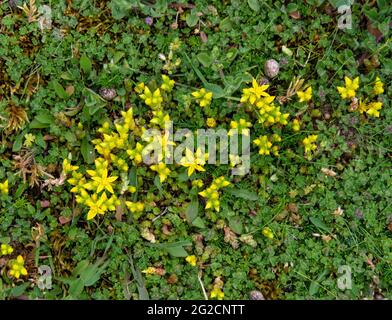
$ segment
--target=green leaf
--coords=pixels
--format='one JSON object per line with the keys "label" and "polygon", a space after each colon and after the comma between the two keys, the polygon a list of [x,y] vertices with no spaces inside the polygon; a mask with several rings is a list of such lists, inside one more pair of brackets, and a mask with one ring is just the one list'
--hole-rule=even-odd
{"label": "green leaf", "polygon": [[41,112],[34,118],[38,121],[43,124],[47,124],[49,125],[54,123],[55,119],[51,113],[49,112]]}
{"label": "green leaf", "polygon": [[186,16],[186,22],[189,27],[195,27],[199,20],[199,18],[194,10],[192,10],[190,14],[189,12]]}
{"label": "green leaf", "polygon": [[222,87],[216,84],[215,84],[208,83],[204,85],[205,89],[212,92],[213,94],[213,98],[221,98],[225,96],[225,92]]}
{"label": "green leaf", "polygon": [[26,189],[27,187],[27,183],[21,183],[19,184],[14,196],[16,197],[14,198],[19,198],[23,193]]}
{"label": "green leaf", "polygon": [[44,149],[46,148],[46,143],[44,139],[42,134],[40,133],[39,132],[36,136],[35,143],[39,146]]}
{"label": "green leaf", "polygon": [[249,0],[247,1],[249,6],[253,11],[258,12],[259,12],[260,8],[259,0]]}
{"label": "green leaf", "polygon": [[106,102],[100,95],[96,93],[92,90],[88,88],[84,88],[83,93],[85,97],[85,103],[88,110],[90,116],[95,114],[98,110],[106,106]]}
{"label": "green leaf", "polygon": [[18,297],[22,295],[28,287],[29,286],[29,282],[25,282],[27,283],[24,283],[11,289],[10,294],[14,297]]}
{"label": "green leaf", "polygon": [[184,56],[185,56],[188,62],[191,66],[193,70],[194,70],[196,74],[203,83],[203,85],[206,85],[208,83],[207,81],[201,72],[192,62],[188,55],[184,52]]}
{"label": "green leaf", "polygon": [[72,279],[71,283],[70,281],[69,292],[69,296],[70,296],[75,299],[77,299],[83,291],[84,287],[84,283],[78,279]]}
{"label": "green leaf", "polygon": [[89,164],[93,163],[95,157],[93,145],[88,141],[91,140],[87,137],[86,137],[82,140],[81,147],[81,153],[83,157],[85,162]]}
{"label": "green leaf", "polygon": [[68,97],[68,95],[63,87],[57,80],[53,80],[52,82],[52,86],[53,86],[55,92],[60,99],[67,99]]}
{"label": "green leaf", "polygon": [[292,12],[297,10],[298,8],[297,4],[295,3],[289,3],[287,6],[287,12],[291,13]]}
{"label": "green leaf", "polygon": [[191,222],[197,217],[198,213],[198,208],[199,204],[198,199],[199,198],[195,197],[188,206],[185,212],[186,218],[189,223],[193,223]]}
{"label": "green leaf", "polygon": [[219,27],[223,32],[227,32],[231,30],[232,28],[232,23],[229,17],[227,17],[222,20],[221,21],[219,25]]}
{"label": "green leaf", "polygon": [[154,247],[160,248],[163,249],[172,248],[180,246],[189,246],[193,244],[191,243],[193,242],[189,241],[184,240],[186,241],[182,241],[163,243],[148,243],[147,245]]}
{"label": "green leaf", "polygon": [[100,263],[102,262],[98,261],[92,265],[89,266],[80,276],[80,278],[83,282],[86,287],[94,285],[100,278],[105,269],[109,262],[108,260],[104,265],[103,265],[99,267]]}
{"label": "green leaf", "polygon": [[197,59],[198,59],[200,63],[202,63],[204,67],[208,67],[212,64],[213,60],[210,54],[203,52],[202,52],[197,55]]}
{"label": "green leaf", "polygon": [[241,189],[236,188],[232,189],[228,189],[226,192],[237,197],[241,198],[246,200],[255,201],[259,199],[259,196],[254,192],[245,189]]}
{"label": "green leaf", "polygon": [[32,129],[41,129],[50,127],[50,125],[46,123],[42,123],[36,119],[33,119],[29,125],[29,128]]}
{"label": "green leaf", "polygon": [[319,276],[316,281],[312,281],[309,287],[309,294],[312,296],[316,295],[318,293],[320,286],[320,282],[324,279],[327,274],[327,272],[325,269]]}
{"label": "green leaf", "polygon": [[17,152],[20,151],[23,145],[24,134],[23,132],[19,134],[16,138],[13,145],[12,150],[13,152]]}
{"label": "green leaf", "polygon": [[82,55],[80,59],[80,66],[83,71],[85,75],[89,75],[91,73],[92,69],[92,65],[91,60],[86,56],[88,55]]}
{"label": "green leaf", "polygon": [[174,257],[184,257],[188,256],[188,254],[186,250],[181,246],[178,246],[174,247],[170,247],[166,248],[167,252]]}
{"label": "green leaf", "polygon": [[316,217],[310,217],[309,219],[313,225],[314,225],[318,228],[329,233],[330,233],[330,229],[326,226],[324,222],[321,221],[321,220]]}
{"label": "green leaf", "polygon": [[229,225],[230,229],[236,233],[237,234],[242,234],[243,232],[243,225],[239,217],[235,217],[229,220]]}
{"label": "green leaf", "polygon": [[204,222],[201,217],[196,217],[192,222],[192,226],[203,229],[207,227],[206,226]]}

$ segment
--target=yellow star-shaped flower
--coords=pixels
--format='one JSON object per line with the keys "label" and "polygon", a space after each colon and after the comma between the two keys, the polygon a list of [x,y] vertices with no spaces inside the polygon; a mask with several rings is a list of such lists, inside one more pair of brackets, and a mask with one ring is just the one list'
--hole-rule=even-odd
{"label": "yellow star-shaped flower", "polygon": [[113,195],[114,191],[111,184],[119,177],[116,176],[108,177],[108,171],[107,169],[103,169],[100,176],[93,176],[91,179],[95,181],[97,186],[97,188],[96,192],[99,193],[104,190],[106,189],[107,190],[111,193],[112,193]]}

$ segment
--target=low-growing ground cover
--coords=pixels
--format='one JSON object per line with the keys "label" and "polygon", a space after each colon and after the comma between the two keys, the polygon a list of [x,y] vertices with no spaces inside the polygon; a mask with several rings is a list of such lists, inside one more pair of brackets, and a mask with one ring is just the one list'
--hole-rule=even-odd
{"label": "low-growing ground cover", "polygon": [[[257,1],[155,1],[121,0],[103,1],[81,0],[25,1],[9,0],[0,3],[0,299],[20,297],[54,299],[257,299],[261,292],[265,299],[374,299],[391,298],[392,268],[392,181],[391,172],[392,142],[391,80],[392,68],[390,31],[392,7],[387,1]],[[226,151],[227,161],[199,148],[200,129],[218,132],[229,141],[240,136],[239,154]],[[174,132],[168,134],[168,123]]]}

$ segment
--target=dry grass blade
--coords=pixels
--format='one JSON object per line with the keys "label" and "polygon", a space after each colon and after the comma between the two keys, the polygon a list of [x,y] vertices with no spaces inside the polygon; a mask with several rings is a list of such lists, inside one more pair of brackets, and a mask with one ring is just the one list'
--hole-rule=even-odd
{"label": "dry grass blade", "polygon": [[280,103],[283,104],[291,100],[291,97],[295,95],[298,91],[301,91],[303,87],[304,81],[301,77],[294,77],[292,81],[290,83],[289,88],[288,88],[285,96],[280,96],[277,98]]}
{"label": "dry grass blade", "polygon": [[39,14],[37,14],[38,11],[36,6],[35,4],[35,0],[30,0],[29,5],[28,7],[26,3],[23,4],[23,6],[18,6],[18,8],[22,10],[25,13],[28,18],[28,22],[31,23],[38,20]]}
{"label": "dry grass blade", "polygon": [[13,132],[13,131],[17,131],[21,129],[26,122],[28,122],[28,117],[26,112],[24,108],[12,104],[5,110],[8,114],[8,122],[5,128],[5,131],[7,135]]}
{"label": "dry grass blade", "polygon": [[14,163],[14,168],[18,170],[17,174],[22,176],[24,183],[29,179],[29,186],[34,187],[35,185],[39,186],[39,178],[45,176],[46,176],[52,179],[56,179],[44,170],[45,168],[39,164],[36,163],[32,152],[28,152],[22,155],[18,154],[19,155],[13,155]]}

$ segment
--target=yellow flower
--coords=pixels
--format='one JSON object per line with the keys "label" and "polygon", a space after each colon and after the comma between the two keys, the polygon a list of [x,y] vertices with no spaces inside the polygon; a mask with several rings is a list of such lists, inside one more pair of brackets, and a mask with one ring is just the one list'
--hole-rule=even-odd
{"label": "yellow flower", "polygon": [[192,256],[187,256],[185,260],[192,266],[196,266],[197,260],[196,256],[194,255],[190,255]]}
{"label": "yellow flower", "polygon": [[206,123],[208,127],[212,128],[216,127],[216,120],[213,118],[207,118],[207,119]]}
{"label": "yellow flower", "polygon": [[125,203],[128,208],[132,213],[137,212],[143,212],[145,208],[145,207],[144,203],[140,202],[137,202],[127,201]]}
{"label": "yellow flower", "polygon": [[110,133],[110,123],[107,121],[106,120],[98,130],[99,133],[106,134]]}
{"label": "yellow flower", "polygon": [[21,275],[24,276],[25,276],[28,274],[26,269],[24,266],[24,258],[20,255],[18,255],[16,259],[17,260],[13,260],[11,266],[9,273],[9,274],[17,279],[19,279]]}
{"label": "yellow flower", "polygon": [[96,175],[92,176],[92,178],[91,179],[95,181],[97,188],[96,192],[99,193],[104,190],[106,189],[107,190],[111,193],[112,193],[113,195],[114,191],[112,187],[112,183],[119,177],[116,176],[108,177],[108,171],[107,169],[103,169],[101,173],[102,174],[98,176]]}
{"label": "yellow flower", "polygon": [[201,179],[197,179],[192,181],[192,186],[195,186],[199,188],[203,187],[203,181]]}
{"label": "yellow flower", "polygon": [[130,186],[129,185],[128,190],[130,193],[134,193],[138,190],[137,189],[135,186]]}
{"label": "yellow flower", "polygon": [[121,114],[124,120],[124,125],[130,130],[134,130],[135,126],[135,124],[133,116],[133,110],[134,109],[130,108],[126,111],[121,111]]}
{"label": "yellow flower", "polygon": [[160,181],[161,183],[164,182],[171,172],[169,168],[167,168],[166,164],[162,162],[161,163],[154,165],[152,165],[150,166],[151,170],[156,171],[159,175]]}
{"label": "yellow flower", "polygon": [[167,114],[163,113],[163,111],[159,110],[157,111],[153,111],[153,113],[154,117],[150,120],[150,122],[159,126],[163,129],[165,128],[165,123],[170,121],[170,116]]}
{"label": "yellow flower", "polygon": [[122,171],[127,172],[129,168],[127,162],[126,164],[125,160],[115,155],[111,154],[111,159],[113,162],[113,163],[118,169]]}
{"label": "yellow flower", "polygon": [[230,182],[226,180],[224,176],[221,176],[221,177],[214,179],[211,185],[212,188],[216,190],[218,190],[224,187],[231,185],[231,183]]}
{"label": "yellow flower", "polygon": [[85,203],[90,209],[87,215],[87,220],[90,220],[94,218],[97,214],[101,214],[102,215],[106,212],[108,208],[106,204],[107,198],[106,194],[104,191],[99,199],[98,198],[97,194],[94,194],[85,201]]}
{"label": "yellow flower", "polygon": [[224,176],[221,176],[221,177],[214,179],[210,186],[204,190],[200,192],[199,191],[199,195],[207,199],[205,209],[213,209],[218,212],[220,211],[220,207],[219,194],[218,190],[224,187],[231,185],[231,183],[230,182],[226,180]]}
{"label": "yellow flower", "polygon": [[198,91],[192,92],[192,96],[196,98],[201,108],[209,105],[211,102],[213,95],[213,93],[212,92],[208,92],[203,88]]}
{"label": "yellow flower", "polygon": [[270,95],[264,91],[268,89],[269,85],[263,85],[259,86],[256,80],[254,78],[252,81],[252,87],[243,89],[243,93],[240,101],[244,103],[244,102],[248,102],[252,104],[255,104],[257,100],[261,98],[263,95],[263,97],[267,97]]}
{"label": "yellow flower", "polygon": [[8,195],[9,191],[9,184],[8,179],[6,180],[2,183],[0,183],[0,194],[7,195]]}
{"label": "yellow flower", "polygon": [[78,170],[79,168],[78,166],[74,166],[69,163],[68,159],[64,159],[63,162],[63,172],[66,173],[67,173]]}
{"label": "yellow flower", "polygon": [[138,83],[135,88],[135,91],[140,94],[141,93],[142,93],[145,88],[145,86],[144,82],[140,82],[142,83]]}
{"label": "yellow flower", "polygon": [[317,149],[317,145],[315,143],[317,139],[318,136],[316,135],[311,135],[307,137],[302,140],[305,150],[305,154],[310,160],[312,157],[312,152],[316,150]]}
{"label": "yellow flower", "polygon": [[259,154],[262,155],[270,155],[271,148],[272,146],[272,141],[271,143],[266,135],[263,135],[253,141],[253,143],[259,147]]}
{"label": "yellow flower", "polygon": [[353,80],[352,80],[346,76],[345,79],[345,87],[337,87],[337,89],[343,99],[350,99],[355,97],[356,93],[356,91],[359,87],[359,77],[357,77]]}
{"label": "yellow flower", "polygon": [[162,77],[163,83],[162,83],[160,88],[165,91],[170,92],[172,91],[173,87],[174,87],[175,81],[171,79],[166,75],[162,75]]}
{"label": "yellow flower", "polygon": [[306,102],[311,100],[312,98],[312,87],[308,87],[305,92],[303,91],[298,91],[297,94],[299,98],[299,102]]}
{"label": "yellow flower", "polygon": [[152,267],[148,267],[147,269],[143,270],[142,269],[142,273],[144,273],[148,275],[151,275],[156,273],[156,268]]}
{"label": "yellow flower", "polygon": [[129,149],[126,151],[129,156],[135,163],[136,164],[138,164],[142,162],[142,154],[144,147],[143,145],[138,142],[137,141],[136,146],[134,149]]}
{"label": "yellow flower", "polygon": [[298,132],[296,131],[300,131],[300,127],[301,127],[300,123],[298,119],[294,119],[292,122],[292,127],[293,131]]}
{"label": "yellow flower", "polygon": [[288,120],[289,114],[282,114],[280,110],[280,107],[276,106],[273,104],[270,105],[266,105],[262,108],[259,111],[259,123],[262,123],[267,125],[275,123],[279,123],[283,125],[287,125],[288,123],[287,118]]}
{"label": "yellow flower", "polygon": [[158,89],[157,89],[152,93],[148,87],[146,86],[145,85],[144,92],[144,93],[140,95],[140,97],[146,104],[152,108],[156,108],[160,106],[163,101],[163,99],[161,95],[159,87]]}
{"label": "yellow flower", "polygon": [[35,141],[35,137],[36,138],[33,134],[29,133],[27,134],[25,134],[24,137],[25,138],[24,145],[25,146],[28,148],[32,146]]}
{"label": "yellow flower", "polygon": [[73,193],[80,193],[82,189],[87,189],[89,190],[93,188],[88,184],[86,183],[86,179],[84,178],[82,173],[74,172],[72,172],[72,178],[68,179],[67,182],[72,185],[74,186],[70,191]]}
{"label": "yellow flower", "polygon": [[379,110],[381,110],[382,106],[382,102],[372,102],[367,105],[367,109],[366,113],[371,116],[378,117],[379,117],[380,113]]}
{"label": "yellow flower", "polygon": [[380,78],[377,75],[374,85],[373,89],[373,93],[377,95],[384,93],[384,87],[383,87],[384,85]]}
{"label": "yellow flower", "polygon": [[185,153],[186,153],[185,157],[182,158],[179,163],[183,166],[188,168],[188,176],[191,176],[195,170],[200,171],[204,171],[206,170],[202,167],[205,163],[206,157],[208,157],[208,153],[203,155],[200,148],[197,149],[195,154],[191,153],[193,152],[187,148],[186,147]]}
{"label": "yellow flower", "polygon": [[0,256],[3,255],[7,255],[11,254],[14,250],[10,245],[6,244],[1,244],[0,249]]}
{"label": "yellow flower", "polygon": [[256,101],[256,105],[259,109],[263,109],[267,107],[272,103],[275,98],[275,96],[265,96],[267,97],[262,97]]}
{"label": "yellow flower", "polygon": [[229,136],[231,136],[234,134],[235,130],[238,130],[238,134],[242,134],[246,136],[249,136],[249,129],[252,125],[251,122],[247,122],[246,120],[241,118],[239,121],[231,121],[230,125],[231,129],[228,133]]}
{"label": "yellow flower", "polygon": [[274,237],[274,235],[272,231],[269,227],[265,227],[264,229],[263,227],[262,234],[269,239],[273,239]]}
{"label": "yellow flower", "polygon": [[210,298],[217,298],[219,300],[223,300],[224,296],[224,292],[217,286],[216,285],[210,293]]}
{"label": "yellow flower", "polygon": [[218,212],[220,211],[220,207],[219,194],[217,190],[210,186],[210,187],[198,193],[202,196],[202,197],[207,198],[205,209],[207,209],[211,208]]}

